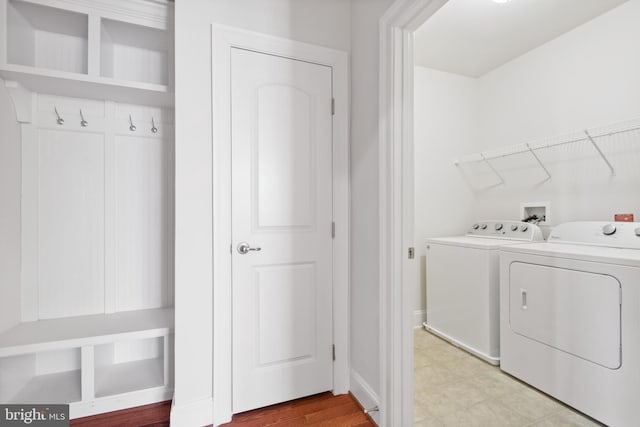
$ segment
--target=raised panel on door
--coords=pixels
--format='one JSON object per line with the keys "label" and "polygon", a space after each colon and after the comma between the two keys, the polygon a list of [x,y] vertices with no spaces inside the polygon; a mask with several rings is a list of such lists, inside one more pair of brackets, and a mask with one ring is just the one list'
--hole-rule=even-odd
{"label": "raised panel on door", "polygon": [[105,186],[104,171],[104,136],[99,134],[45,130],[40,130],[38,136],[38,318],[44,319],[100,313],[104,311],[104,190]]}
{"label": "raised panel on door", "polygon": [[254,136],[252,154],[256,160],[256,171],[253,184],[257,198],[253,203],[255,211],[252,217],[254,231],[314,229],[315,223],[315,137],[312,126],[313,118],[313,99],[311,95],[294,86],[279,84],[261,86],[257,90],[256,138]]}
{"label": "raised panel on door", "polygon": [[[332,235],[332,170],[331,69],[322,65],[232,48],[232,142],[233,333],[233,411],[239,412],[332,389]],[[242,255],[235,248],[242,241],[257,249]]]}
{"label": "raised panel on door", "polygon": [[116,136],[116,240],[117,244],[116,311],[136,310],[161,307],[167,305],[169,298],[169,287],[171,283],[168,272],[171,261],[169,258],[170,238],[168,219],[170,191],[168,184],[168,153],[166,140],[123,136]]}
{"label": "raised panel on door", "polygon": [[[314,312],[314,303],[317,283],[314,264],[285,265],[279,265],[256,267],[254,271],[254,285],[257,290],[256,306],[258,326],[256,348],[257,366],[265,367],[271,365],[301,361],[308,358],[313,358],[316,352],[314,339],[316,328]],[[288,330],[297,338],[293,340],[287,339],[288,335],[281,332]]]}

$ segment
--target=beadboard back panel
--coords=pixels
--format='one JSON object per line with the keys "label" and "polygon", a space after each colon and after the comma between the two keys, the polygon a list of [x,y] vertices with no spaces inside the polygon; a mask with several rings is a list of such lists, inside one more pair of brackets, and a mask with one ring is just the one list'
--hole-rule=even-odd
{"label": "beadboard back panel", "polygon": [[169,302],[169,286],[168,265],[172,262],[169,258],[168,211],[168,157],[167,143],[158,139],[116,136],[115,140],[116,164],[116,232],[117,264],[116,287],[116,311],[137,310],[166,306]]}
{"label": "beadboard back panel", "polygon": [[38,319],[45,319],[102,313],[104,306],[104,256],[105,244],[104,225],[104,134],[99,134],[52,130],[39,130],[38,135],[38,272]]}
{"label": "beadboard back panel", "polygon": [[22,277],[22,320],[26,321],[155,308],[171,306],[173,302],[173,128],[171,112],[158,108],[36,94],[35,121],[23,130],[23,207],[23,259],[30,272]]}

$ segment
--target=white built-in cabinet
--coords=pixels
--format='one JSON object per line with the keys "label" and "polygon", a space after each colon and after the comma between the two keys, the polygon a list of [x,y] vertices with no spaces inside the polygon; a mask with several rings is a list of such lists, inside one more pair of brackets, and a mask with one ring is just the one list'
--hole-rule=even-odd
{"label": "white built-in cabinet", "polygon": [[173,3],[160,0],[0,0],[0,76],[12,97],[21,129],[21,283],[0,283],[4,287],[17,287],[16,316],[0,326],[0,403],[69,403],[73,418],[171,399],[173,394],[173,278],[174,240],[173,9]]}

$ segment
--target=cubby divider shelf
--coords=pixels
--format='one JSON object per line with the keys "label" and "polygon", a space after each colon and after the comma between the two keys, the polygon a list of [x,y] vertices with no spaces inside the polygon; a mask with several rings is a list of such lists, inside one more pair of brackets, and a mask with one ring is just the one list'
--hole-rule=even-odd
{"label": "cubby divider shelf", "polygon": [[172,106],[174,101],[174,95],[168,86],[150,83],[123,81],[113,79],[89,76],[54,70],[45,70],[27,66],[8,64],[0,67],[0,76],[6,80],[17,81],[27,89],[37,93],[44,93],[55,95],[79,98],[98,99],[108,99],[116,102],[141,104],[159,106]]}

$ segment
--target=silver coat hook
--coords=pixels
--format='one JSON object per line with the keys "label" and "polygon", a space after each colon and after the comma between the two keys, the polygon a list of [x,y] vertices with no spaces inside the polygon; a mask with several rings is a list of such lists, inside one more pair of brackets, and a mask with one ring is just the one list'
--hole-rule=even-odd
{"label": "silver coat hook", "polygon": [[56,119],[58,125],[62,125],[64,124],[64,120],[60,115],[57,109],[58,108],[54,106],[54,110],[57,117],[57,121]]}
{"label": "silver coat hook", "polygon": [[82,110],[80,109],[81,122],[80,123],[82,127],[86,127],[88,126],[88,122],[85,119]]}
{"label": "silver coat hook", "polygon": [[158,128],[155,126],[155,122],[153,116],[152,119],[152,125],[151,130],[153,134],[154,132],[154,134],[158,132]]}
{"label": "silver coat hook", "polygon": [[137,127],[133,124],[131,115],[130,113],[129,118],[130,125],[129,127],[130,131],[136,131]]}

